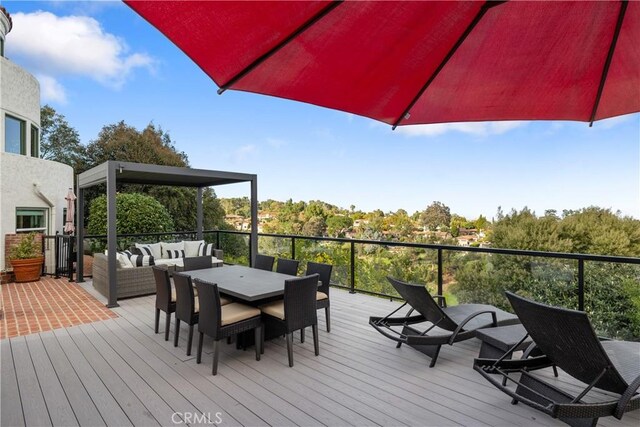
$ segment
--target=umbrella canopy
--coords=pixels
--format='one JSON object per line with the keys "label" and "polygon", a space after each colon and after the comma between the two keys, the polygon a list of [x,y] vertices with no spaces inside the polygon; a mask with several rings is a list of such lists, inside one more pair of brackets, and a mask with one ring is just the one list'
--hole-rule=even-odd
{"label": "umbrella canopy", "polygon": [[127,4],[168,37],[207,73],[223,90],[234,89],[292,99],[361,115],[394,125],[489,120],[572,120],[592,122],[604,118],[640,111],[640,1],[580,2],[519,1],[499,2],[458,1],[374,2],[352,1],[211,2],[193,1],[132,1]]}
{"label": "umbrella canopy", "polygon": [[74,220],[75,214],[75,204],[76,196],[74,193],[72,188],[69,188],[68,195],[64,198],[67,202],[66,211],[66,216],[65,221],[64,232],[71,234],[75,232]]}

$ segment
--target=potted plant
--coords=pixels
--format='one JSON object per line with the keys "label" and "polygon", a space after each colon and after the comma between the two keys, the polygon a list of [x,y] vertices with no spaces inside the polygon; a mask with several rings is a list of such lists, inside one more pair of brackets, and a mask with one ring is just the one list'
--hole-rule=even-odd
{"label": "potted plant", "polygon": [[42,270],[44,259],[40,245],[36,241],[36,232],[23,235],[19,243],[11,248],[9,254],[9,258],[13,268],[16,282],[27,282],[39,280]]}

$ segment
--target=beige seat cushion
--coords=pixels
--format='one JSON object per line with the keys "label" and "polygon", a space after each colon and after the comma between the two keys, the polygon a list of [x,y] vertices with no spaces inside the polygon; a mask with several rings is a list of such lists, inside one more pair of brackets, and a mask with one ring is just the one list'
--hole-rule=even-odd
{"label": "beige seat cushion", "polygon": [[321,292],[317,292],[317,300],[321,300],[328,299],[328,297],[325,293]]}
{"label": "beige seat cushion", "polygon": [[221,306],[221,326],[224,326],[239,322],[260,315],[260,310],[254,307],[238,303],[232,303]]}
{"label": "beige seat cushion", "polygon": [[279,300],[260,306],[260,310],[266,314],[277,318],[283,320],[285,319],[284,304],[283,300]]}
{"label": "beige seat cushion", "polygon": [[233,303],[233,300],[229,298],[225,297],[221,295],[220,296],[220,300],[221,306],[227,305]]}

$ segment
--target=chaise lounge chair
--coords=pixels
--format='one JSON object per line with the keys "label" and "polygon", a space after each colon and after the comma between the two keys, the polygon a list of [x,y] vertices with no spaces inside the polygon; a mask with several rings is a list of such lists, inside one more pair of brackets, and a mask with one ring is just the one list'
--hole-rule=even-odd
{"label": "chaise lounge chair", "polygon": [[[474,360],[474,369],[499,389],[513,398],[513,403],[521,402],[553,417],[561,420],[572,426],[596,426],[599,417],[613,415],[620,420],[625,412],[640,408],[640,395],[637,390],[640,385],[640,342],[610,341],[600,341],[585,312],[549,306],[524,299],[512,293],[506,293],[516,313],[539,350],[544,355],[521,360],[479,359]],[[570,376],[588,385],[578,396],[574,396],[549,383],[542,377],[530,371],[554,363]],[[620,397],[605,400],[597,395],[590,396],[588,404],[582,399],[595,388],[614,393]],[[515,383],[516,387],[504,386],[500,379]]]}
{"label": "chaise lounge chair", "polygon": [[[434,296],[444,303],[442,308],[423,285],[407,283],[388,277],[389,281],[400,295],[406,302],[401,306],[385,317],[370,317],[369,323],[383,335],[397,342],[397,347],[406,344],[425,354],[431,358],[430,368],[435,366],[441,346],[445,344],[452,345],[457,342],[475,337],[475,331],[482,328],[516,324],[520,322],[516,316],[490,305],[476,304],[463,304],[447,308],[444,296]],[[405,317],[391,317],[408,304],[411,308]],[[409,325],[430,322],[426,330],[420,331]],[[391,327],[394,326],[402,326],[401,333]],[[411,315],[414,310],[419,314]]]}

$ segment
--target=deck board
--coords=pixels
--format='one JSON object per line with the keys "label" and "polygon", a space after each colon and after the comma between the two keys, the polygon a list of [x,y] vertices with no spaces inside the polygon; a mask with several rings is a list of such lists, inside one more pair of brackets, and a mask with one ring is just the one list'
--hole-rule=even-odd
{"label": "deck board", "polygon": [[52,425],[52,423],[44,397],[42,393],[25,338],[23,336],[11,339],[11,347],[16,374],[25,422],[26,426],[43,426]]}
{"label": "deck board", "polygon": [[53,367],[48,355],[45,350],[41,338],[37,333],[24,337],[30,353],[38,381],[46,403],[47,409],[53,425],[75,426],[79,425],[65,392],[58,378],[57,372]]}
{"label": "deck board", "polygon": [[[44,334],[43,339],[47,348],[51,348],[58,346],[69,362],[85,390],[105,424],[111,426],[132,426],[131,422],[120,406],[111,394],[108,388],[100,378],[90,361],[86,359],[80,350],[73,341],[66,330],[60,329],[52,333],[48,332]],[[96,425],[101,424],[97,416],[95,420]],[[91,362],[97,363],[97,359]]]}
{"label": "deck board", "polygon": [[97,408],[75,370],[64,353],[53,333],[52,331],[40,333],[43,345],[62,387],[74,413],[79,425],[87,425],[102,426],[106,425]]}
{"label": "deck board", "polygon": [[[42,333],[2,340],[2,425],[173,425],[175,421],[190,425],[207,424],[206,420],[186,420],[184,413],[206,414],[213,419],[218,412],[223,425],[333,425],[382,426],[516,425],[529,426],[563,424],[524,405],[511,405],[507,396],[491,386],[470,365],[480,349],[476,339],[444,347],[435,368],[428,368],[429,359],[409,347],[395,348],[394,343],[378,334],[367,324],[369,315],[383,315],[398,306],[397,302],[332,290],[332,333],[326,333],[324,313],[319,311],[320,357],[314,355],[310,329],[305,343],[299,343],[299,334],[295,334],[294,367],[288,368],[285,340],[280,338],[267,342],[260,362],[256,361],[253,349],[237,350],[234,345],[222,345],[218,376],[211,376],[211,339],[206,339],[202,364],[196,364],[197,332],[192,356],[186,356],[187,327],[182,326],[178,348],[173,347],[173,329],[170,341],[164,342],[163,321],[158,335],[153,332],[154,298],[149,297],[122,300],[117,308],[118,318]],[[611,418],[601,419],[600,426],[637,426],[640,414],[629,413],[620,421]],[[548,371],[544,375],[564,386],[577,389],[578,385],[565,375],[555,380]]]}
{"label": "deck board", "polygon": [[1,352],[0,355],[1,376],[0,391],[0,425],[7,426],[24,426],[25,424],[16,375],[15,368],[11,351],[11,345],[9,339],[0,341]]}

